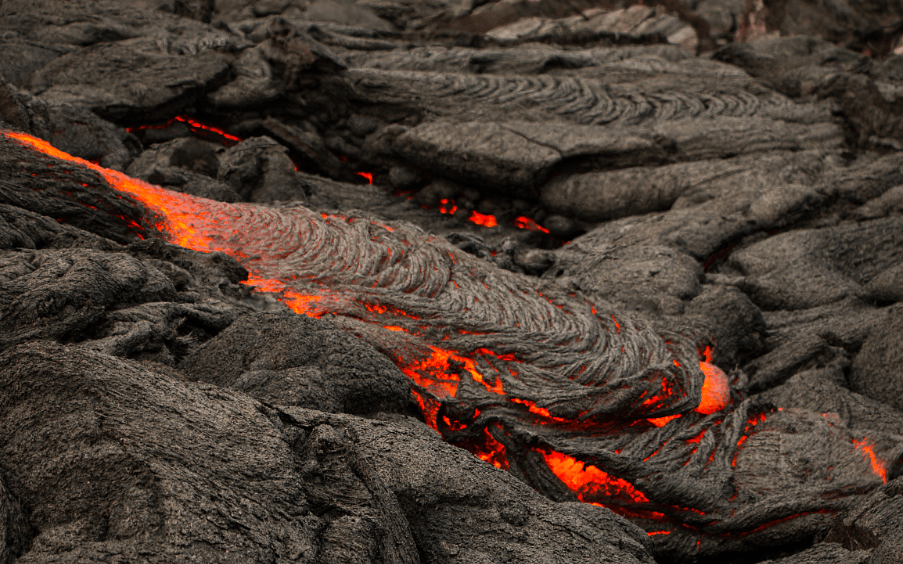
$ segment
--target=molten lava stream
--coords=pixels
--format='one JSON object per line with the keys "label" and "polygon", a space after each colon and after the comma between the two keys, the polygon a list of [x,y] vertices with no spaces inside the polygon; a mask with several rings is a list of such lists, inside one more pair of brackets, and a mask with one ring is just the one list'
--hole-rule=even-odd
{"label": "molten lava stream", "polygon": [[[175,244],[202,252],[221,251],[236,258],[252,273],[247,283],[259,291],[279,293],[283,301],[296,312],[316,317],[331,313],[354,311],[348,303],[361,294],[345,291],[344,282],[354,282],[361,288],[371,283],[374,288],[391,284],[403,257],[417,268],[408,267],[404,274],[415,278],[402,288],[402,292],[419,291],[429,298],[438,290],[430,290],[431,281],[417,261],[429,261],[433,269],[454,267],[457,259],[450,254],[451,261],[421,256],[403,239],[386,248],[393,228],[375,223],[367,228],[372,240],[365,246],[347,247],[342,235],[358,228],[351,225],[353,218],[314,214],[298,208],[289,216],[248,204],[225,204],[169,191],[63,153],[44,141],[24,134],[9,133],[11,137],[52,157],[80,164],[97,172],[114,188],[139,200],[158,216],[156,228]],[[419,359],[398,358],[401,369],[417,384],[439,398],[455,396],[460,375],[464,374],[493,394],[505,396],[500,376],[480,373],[473,359],[437,345],[428,345],[431,353]],[[556,301],[533,290],[512,286],[506,292],[529,307],[513,307],[505,311],[505,318],[511,326],[536,331],[565,329],[576,336],[599,330],[597,325],[586,325],[591,318],[575,317],[575,310],[562,307],[563,296]],[[493,294],[486,282],[474,283],[472,277],[456,278],[449,269],[448,279],[456,287],[467,284],[473,297],[462,303],[454,292],[446,294],[452,307],[464,311],[462,322],[480,315],[483,310],[490,319],[499,309],[491,303]],[[417,317],[399,310],[384,310],[367,320],[393,331],[413,331],[412,322]],[[510,396],[510,403],[551,422],[564,421],[530,400]],[[265,219],[269,234],[256,238],[243,227],[248,217],[269,214]],[[299,254],[317,261],[316,269],[307,273],[299,272],[306,265],[292,260]],[[514,358],[496,354],[483,346],[480,354],[516,366]],[[470,219],[485,226],[494,225],[495,218],[473,212]],[[670,388],[662,380],[663,394],[655,399],[657,403],[667,402]],[[299,291],[301,279],[313,279],[309,292]],[[334,257],[333,263],[325,267],[319,253],[327,252]],[[535,221],[519,218],[524,228],[534,228]],[[612,318],[617,333],[623,336],[624,332],[617,320]],[[319,280],[335,280],[332,286],[323,286]],[[426,413],[427,419],[435,425],[435,413]],[[506,279],[495,281],[504,292]],[[457,372],[451,370],[450,361],[461,367]],[[513,368],[509,373],[515,377],[519,370]],[[424,402],[425,411],[434,411]],[[489,449],[498,453],[500,445]],[[291,264],[288,272],[282,263]]]}
{"label": "molten lava stream", "polygon": [[[752,417],[741,432],[723,422],[739,414],[719,414],[731,401],[727,376],[711,362],[711,349],[701,352],[700,371],[683,366],[695,353],[676,335],[673,342],[640,327],[624,313],[599,315],[593,305],[561,289],[493,268],[445,243],[404,225],[389,226],[368,218],[318,214],[299,207],[281,210],[245,204],[227,204],[171,192],[61,152],[42,140],[24,134],[4,133],[50,156],[82,165],[100,174],[111,186],[143,203],[154,215],[157,230],[175,244],[202,252],[221,251],[234,257],[251,273],[247,284],[262,292],[273,292],[297,313],[318,317],[328,314],[394,359],[412,383],[412,393],[429,424],[491,464],[503,469],[514,463],[513,453],[506,452],[505,417],[536,430],[549,429],[554,440],[576,430],[604,440],[616,430],[637,437],[660,436],[669,438],[630,462],[636,467],[653,468],[658,458],[697,461],[699,469],[717,462],[730,470],[766,415]],[[645,491],[621,476],[548,447],[520,447],[541,458],[556,477],[585,502],[607,504],[639,519],[661,521],[653,532],[658,539],[676,538],[677,527],[662,531],[662,525],[676,523],[674,516],[699,510],[656,504],[653,481],[645,480]],[[886,470],[872,442],[846,439],[848,448],[858,450],[875,475],[886,481]],[[715,435],[737,441],[732,451],[714,439]],[[495,221],[474,211],[473,219],[486,225]],[[557,396],[553,402],[542,395],[551,384]],[[633,416],[622,422],[624,412]]]}

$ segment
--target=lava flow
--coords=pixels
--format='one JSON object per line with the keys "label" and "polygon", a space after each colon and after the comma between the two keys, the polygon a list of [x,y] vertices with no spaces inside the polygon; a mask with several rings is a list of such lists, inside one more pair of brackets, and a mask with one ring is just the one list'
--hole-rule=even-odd
{"label": "lava flow", "polygon": [[[142,203],[149,212],[147,229],[175,244],[203,252],[221,251],[237,259],[251,274],[246,284],[258,291],[273,293],[295,312],[318,318],[328,316],[393,359],[410,381],[413,399],[420,405],[426,421],[451,441],[497,467],[507,469],[547,494],[559,487],[549,485],[555,476],[574,499],[605,505],[644,524],[653,521],[655,537],[669,543],[684,534],[701,535],[738,520],[747,534],[805,511],[787,503],[758,519],[735,520],[738,496],[717,501],[673,480],[685,474],[691,482],[728,484],[726,477],[736,472],[737,478],[721,489],[745,487],[742,476],[762,460],[744,455],[744,450],[778,440],[795,427],[786,421],[803,416],[790,411],[748,415],[746,404],[732,405],[728,377],[711,362],[711,348],[699,353],[695,342],[677,333],[661,334],[612,304],[594,303],[537,279],[503,271],[409,225],[385,223],[368,217],[319,214],[298,206],[284,209],[218,202],[168,191],[63,153],[41,140],[24,134],[3,133],[51,157],[77,163],[100,174],[110,186]],[[836,440],[838,453],[854,455],[848,474],[813,480],[813,502],[823,503],[826,495],[846,495],[887,478],[879,449],[861,437],[818,421]]]}
{"label": "lava flow", "polygon": [[176,123],[182,123],[186,124],[189,130],[196,135],[203,138],[213,138],[228,146],[240,142],[241,139],[220,129],[200,122],[187,116],[179,115],[160,125],[145,125],[126,128],[131,134],[137,131],[152,129],[166,129],[172,126]]}

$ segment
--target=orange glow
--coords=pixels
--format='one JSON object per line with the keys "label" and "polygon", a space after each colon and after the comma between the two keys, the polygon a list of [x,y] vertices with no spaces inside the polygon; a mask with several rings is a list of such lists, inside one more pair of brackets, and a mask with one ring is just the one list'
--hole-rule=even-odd
{"label": "orange glow", "polygon": [[671,531],[651,531],[646,534],[650,536],[661,535],[667,535],[671,533]]}
{"label": "orange glow", "polygon": [[440,205],[439,209],[440,213],[445,214],[453,215],[457,211],[458,207],[456,205],[454,200],[446,199],[440,200]]}
{"label": "orange glow", "polygon": [[515,219],[515,226],[521,229],[526,229],[526,230],[543,232],[548,234],[549,230],[543,227],[533,220],[524,216],[521,216]]}
{"label": "orange glow", "polygon": [[[484,428],[482,434],[476,441],[463,445],[475,455],[482,460],[502,470],[506,470],[510,467],[507,459],[505,447],[492,436],[488,428]],[[494,428],[499,428],[496,423]]]}
{"label": "orange glow", "polygon": [[259,292],[283,294],[277,298],[298,314],[308,315],[309,317],[319,318],[326,313],[326,309],[315,307],[316,302],[322,301],[322,296],[300,294],[291,290],[287,290],[283,282],[273,279],[264,279],[250,274],[248,280],[239,283],[252,287]]}
{"label": "orange glow", "polygon": [[478,225],[489,228],[497,226],[497,221],[494,215],[490,215],[482,214],[476,211],[472,211],[472,215],[467,220]]}
{"label": "orange glow", "polygon": [[179,115],[169,120],[164,124],[160,125],[145,126],[141,126],[130,128],[126,128],[131,134],[134,130],[153,129],[164,129],[169,127],[175,122],[182,122],[187,124],[192,131],[196,133],[200,131],[213,133],[221,137],[226,141],[232,142],[227,144],[236,143],[242,141],[239,137],[229,134],[222,130],[202,123],[183,115]]}
{"label": "orange glow", "polygon": [[285,288],[285,284],[280,281],[273,279],[263,279],[250,274],[248,279],[240,282],[240,284],[250,286],[262,292],[282,292]]}
{"label": "orange glow", "polygon": [[887,470],[884,463],[879,459],[877,457],[874,451],[874,445],[870,444],[864,439],[861,441],[856,441],[854,438],[853,443],[858,451],[859,450],[870,460],[872,472],[885,483],[887,483]]}
{"label": "orange glow", "polygon": [[663,426],[672,420],[679,418],[680,417],[679,413],[674,415],[665,416],[658,418],[649,418],[648,421],[652,423],[659,428]]}
{"label": "orange glow", "polygon": [[413,397],[417,402],[420,407],[422,413],[427,424],[434,429],[438,429],[437,420],[437,416],[439,409],[439,403],[431,398],[425,398],[420,393],[413,389],[412,388],[411,393]]}
{"label": "orange glow", "polygon": [[320,319],[327,311],[314,307],[315,303],[323,299],[321,296],[309,295],[304,295],[291,291],[286,291],[282,300],[287,306],[297,313]]}
{"label": "orange glow", "polygon": [[565,419],[553,416],[551,414],[547,409],[535,406],[535,402],[518,398],[510,398],[510,401],[527,406],[529,412],[545,417],[561,422],[568,422]]}
{"label": "orange glow", "polygon": [[577,493],[577,497],[583,502],[587,496],[597,500],[599,497],[616,499],[638,503],[649,502],[648,498],[631,484],[625,480],[611,476],[595,467],[586,464],[568,455],[553,451],[551,452],[540,450],[545,462],[552,471],[568,488]]}
{"label": "orange glow", "polygon": [[368,183],[372,185],[373,183],[373,175],[372,173],[364,172],[355,172],[355,174],[364,178],[368,180]]}
{"label": "orange glow", "polygon": [[714,413],[723,409],[728,405],[730,397],[730,393],[727,376],[722,370],[713,364],[705,361],[700,361],[700,367],[705,377],[702,389],[702,396],[700,404],[695,409],[695,411],[706,415]]}
{"label": "orange glow", "polygon": [[174,244],[199,251],[223,251],[227,250],[223,245],[215,243],[209,235],[196,230],[195,224],[206,224],[211,221],[207,217],[209,209],[190,205],[191,199],[181,194],[158,187],[130,177],[120,172],[104,168],[85,160],[67,154],[55,148],[45,141],[28,135],[16,133],[7,133],[7,135],[50,156],[79,164],[101,174],[110,185],[121,191],[128,193],[162,216],[156,226],[158,230],[166,232]]}

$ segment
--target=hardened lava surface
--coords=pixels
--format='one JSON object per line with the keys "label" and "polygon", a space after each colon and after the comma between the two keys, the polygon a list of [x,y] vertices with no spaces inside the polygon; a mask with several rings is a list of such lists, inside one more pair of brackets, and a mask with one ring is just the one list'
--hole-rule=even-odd
{"label": "hardened lava surface", "polygon": [[[891,437],[848,429],[829,416],[731,398],[728,377],[710,362],[711,352],[681,333],[660,331],[605,301],[594,302],[538,279],[502,270],[408,224],[381,222],[366,216],[317,213],[299,206],[276,208],[217,202],[168,191],[69,156],[30,136],[5,133],[27,147],[96,171],[115,190],[144,204],[146,232],[192,250],[224,253],[237,259],[250,272],[245,284],[263,292],[274,292],[295,312],[316,318],[327,316],[391,358],[411,382],[411,391],[428,423],[447,440],[516,475],[551,498],[600,504],[644,524],[650,535],[668,537],[661,543],[676,550],[693,545],[700,553],[734,550],[773,538],[786,542],[801,538],[798,521],[825,521],[876,485],[887,481],[887,466],[901,456],[901,447]],[[232,345],[186,365],[186,371],[211,370],[210,362],[229,362]]]}
{"label": "hardened lava surface", "polygon": [[521,0],[440,3],[397,0],[145,0],[1,1],[0,15],[0,561],[473,562],[752,562],[886,564],[899,552],[898,499],[903,441],[900,305],[903,295],[902,30],[896,8],[870,1],[813,8],[801,0],[760,3]]}

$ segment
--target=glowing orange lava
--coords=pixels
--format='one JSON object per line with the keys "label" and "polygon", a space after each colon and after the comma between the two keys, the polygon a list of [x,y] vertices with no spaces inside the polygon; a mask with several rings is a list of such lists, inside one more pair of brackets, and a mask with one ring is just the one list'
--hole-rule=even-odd
{"label": "glowing orange lava", "polygon": [[372,185],[373,183],[373,175],[372,173],[364,172],[355,172],[355,174],[364,178],[369,181],[367,182]]}
{"label": "glowing orange lava", "polygon": [[452,215],[456,212],[458,208],[454,200],[450,199],[440,199],[440,205],[439,209],[440,213]]}
{"label": "glowing orange lava", "polygon": [[521,216],[515,219],[515,226],[521,229],[536,231],[548,234],[549,230],[543,227],[533,220],[524,216]]}
{"label": "glowing orange lava", "polygon": [[494,215],[490,215],[482,214],[476,211],[472,211],[471,215],[467,220],[471,222],[484,227],[493,227],[497,226],[497,221]]}
{"label": "glowing orange lava", "polygon": [[643,503],[649,501],[645,495],[639,491],[630,483],[622,479],[613,477],[593,466],[588,465],[568,455],[553,451],[539,450],[545,461],[554,474],[570,489],[577,493],[577,497],[582,501],[592,501],[594,497],[607,499],[622,500],[626,502]]}
{"label": "glowing orange lava", "polygon": [[730,393],[728,379],[725,373],[715,365],[705,361],[700,361],[700,367],[705,377],[704,383],[702,389],[702,398],[700,404],[694,410],[703,414],[711,414],[723,409],[728,405],[730,398]]}
{"label": "glowing orange lava", "polygon": [[227,133],[220,129],[202,123],[183,115],[179,115],[169,120],[164,124],[160,125],[142,126],[127,128],[130,133],[136,130],[151,129],[164,129],[170,127],[173,123],[178,122],[186,123],[192,131],[197,133],[208,132],[217,135],[223,139],[225,144],[230,144],[240,142],[241,138]]}
{"label": "glowing orange lava", "polygon": [[679,413],[674,415],[665,416],[658,418],[649,418],[648,421],[652,423],[658,427],[662,427],[670,421],[680,417]]}
{"label": "glowing orange lava", "polygon": [[885,464],[878,459],[874,451],[874,445],[870,444],[864,439],[860,441],[852,440],[855,447],[863,453],[863,455],[869,459],[871,464],[872,472],[885,483],[887,483],[887,470]]}

